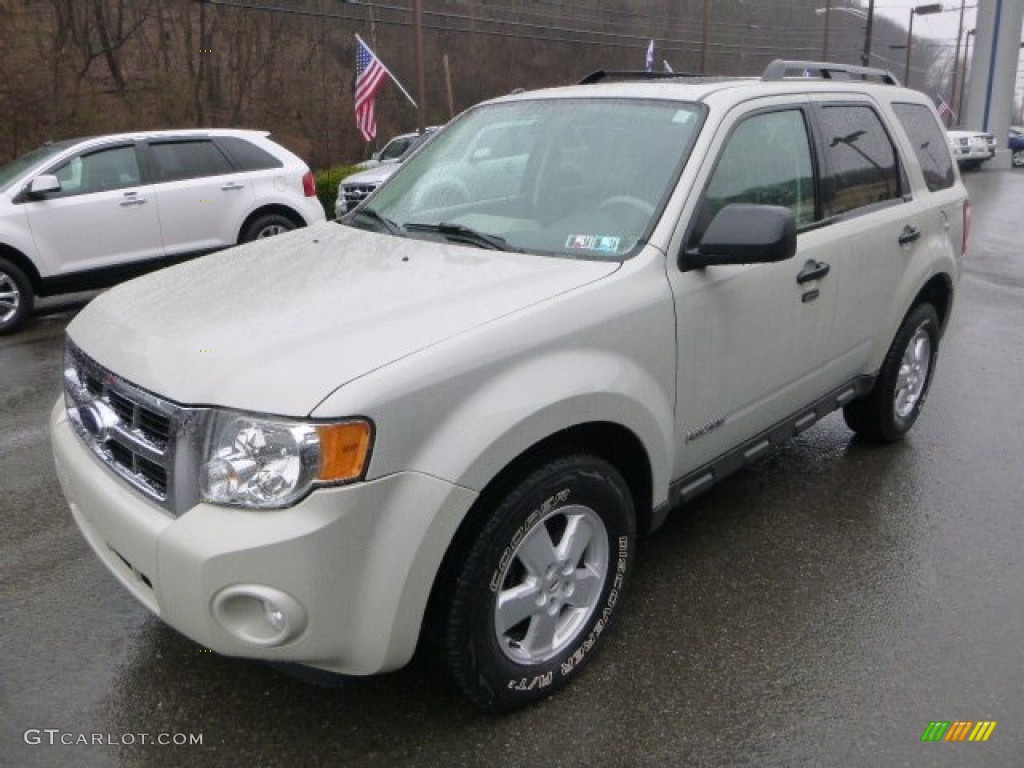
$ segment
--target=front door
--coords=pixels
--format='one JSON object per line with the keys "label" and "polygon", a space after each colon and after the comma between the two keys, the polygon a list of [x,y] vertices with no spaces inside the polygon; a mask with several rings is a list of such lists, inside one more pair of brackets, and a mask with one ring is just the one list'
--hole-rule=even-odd
{"label": "front door", "polygon": [[46,194],[42,199],[30,199],[24,203],[33,236],[41,258],[54,276],[161,257],[163,253],[160,224],[151,186],[143,184],[135,147],[131,143],[83,152],[46,171],[57,176],[62,186],[59,191]]}
{"label": "front door", "polygon": [[818,218],[815,166],[805,104],[795,105],[775,102],[757,109],[741,108],[728,117],[708,158],[713,158],[685,245],[694,248],[716,212],[731,202],[787,206],[793,211],[798,229],[797,254],[781,263],[709,267],[685,272],[670,262],[669,277],[676,303],[678,351],[676,423],[677,444],[675,478],[686,474],[787,417],[822,394],[829,387],[828,344],[837,298],[837,284],[829,269],[831,239],[814,227]]}

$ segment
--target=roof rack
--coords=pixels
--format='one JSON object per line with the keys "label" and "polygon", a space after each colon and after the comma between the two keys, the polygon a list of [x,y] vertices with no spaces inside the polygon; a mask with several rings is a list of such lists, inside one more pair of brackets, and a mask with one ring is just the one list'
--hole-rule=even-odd
{"label": "roof rack", "polygon": [[579,81],[580,85],[592,84],[609,79],[628,80],[661,80],[688,77],[701,77],[702,75],[686,72],[656,72],[641,70],[602,70],[592,72]]}
{"label": "roof rack", "polygon": [[776,59],[767,66],[762,75],[762,81],[774,81],[814,77],[825,79],[863,80],[876,79],[883,84],[899,86],[900,82],[890,71],[881,69],[835,63]]}

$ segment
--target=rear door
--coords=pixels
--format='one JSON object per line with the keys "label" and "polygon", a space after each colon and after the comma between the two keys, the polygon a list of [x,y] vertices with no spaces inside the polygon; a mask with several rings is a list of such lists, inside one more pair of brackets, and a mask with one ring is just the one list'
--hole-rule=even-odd
{"label": "rear door", "polygon": [[165,251],[170,255],[217,249],[236,244],[243,221],[253,205],[254,195],[252,181],[246,173],[237,170],[222,151],[210,137],[152,139],[144,144],[147,165],[152,178],[159,211],[160,225]]}
{"label": "rear door", "polygon": [[829,343],[840,373],[847,378],[869,372],[877,345],[892,342],[887,325],[908,264],[930,223],[925,220],[923,207],[913,201],[900,152],[875,102],[866,96],[849,95],[840,100],[823,96],[815,98],[815,115],[824,154],[823,191],[827,235],[833,245],[830,261],[840,285],[833,333]]}

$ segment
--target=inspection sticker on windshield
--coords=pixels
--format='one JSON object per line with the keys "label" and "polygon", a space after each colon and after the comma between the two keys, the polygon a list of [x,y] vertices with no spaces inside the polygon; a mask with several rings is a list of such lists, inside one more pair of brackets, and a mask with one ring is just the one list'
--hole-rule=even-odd
{"label": "inspection sticker on windshield", "polygon": [[620,241],[620,237],[573,234],[568,237],[565,247],[568,249],[577,249],[594,251],[606,253],[613,253],[618,251]]}

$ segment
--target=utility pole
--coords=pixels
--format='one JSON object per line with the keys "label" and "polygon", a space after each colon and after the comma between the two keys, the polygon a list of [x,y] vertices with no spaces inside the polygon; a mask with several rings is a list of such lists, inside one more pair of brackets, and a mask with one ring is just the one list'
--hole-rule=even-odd
{"label": "utility pole", "polygon": [[710,0],[704,0],[703,5],[703,15],[702,32],[700,73],[705,74],[707,73],[710,18]]}
{"label": "utility pole", "polygon": [[416,62],[417,86],[417,133],[422,134],[425,128],[425,80],[423,58],[422,31],[422,0],[414,0],[414,54]]}
{"label": "utility pole", "polygon": [[824,29],[823,46],[822,61],[826,62],[828,61],[829,51],[831,0],[826,0],[824,18]]}
{"label": "utility pole", "polygon": [[[965,0],[961,0],[960,7],[959,25],[954,58],[953,77],[950,97],[951,113],[955,104],[955,112],[959,124],[959,117],[962,111],[962,104],[957,103],[959,66],[961,45],[961,41],[963,34],[965,6]],[[951,126],[952,120],[952,113],[947,124]],[[965,58],[964,66],[966,70],[966,58]]]}
{"label": "utility pole", "polygon": [[866,21],[866,26],[864,48],[861,58],[862,66],[866,67],[870,65],[870,61],[872,41],[873,20],[875,5],[875,0],[869,0]]}

